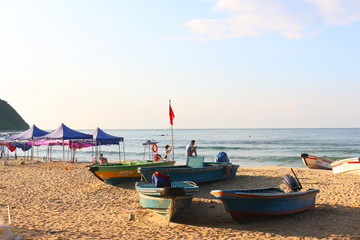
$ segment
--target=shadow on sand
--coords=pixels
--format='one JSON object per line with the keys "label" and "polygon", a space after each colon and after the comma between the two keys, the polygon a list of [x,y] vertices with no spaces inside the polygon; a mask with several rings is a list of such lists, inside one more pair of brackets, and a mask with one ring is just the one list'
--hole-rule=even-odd
{"label": "shadow on sand", "polygon": [[[229,182],[225,181],[205,184],[200,184],[200,192],[194,196],[193,204],[191,209],[185,211],[174,218],[172,222],[197,226],[223,228],[232,230],[261,232],[273,234],[277,234],[287,237],[328,237],[333,235],[349,237],[348,234],[358,227],[356,222],[349,221],[348,216],[360,216],[360,208],[321,204],[312,209],[300,213],[294,214],[262,218],[239,224],[231,218],[230,214],[227,213],[224,206],[220,200],[212,198],[209,192],[212,190],[241,189],[267,187],[277,187],[283,183],[283,179],[279,177],[249,176],[238,176]],[[340,222],[349,222],[349,224],[341,228],[335,226]],[[313,230],[318,228],[318,232]],[[360,236],[351,236],[355,238]]]}

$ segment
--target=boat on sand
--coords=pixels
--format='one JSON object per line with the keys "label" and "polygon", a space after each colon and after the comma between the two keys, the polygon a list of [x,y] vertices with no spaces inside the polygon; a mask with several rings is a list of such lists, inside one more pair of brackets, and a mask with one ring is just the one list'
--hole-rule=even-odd
{"label": "boat on sand", "polygon": [[134,180],[140,180],[141,174],[136,170],[140,167],[152,167],[169,166],[173,166],[175,162],[173,161],[129,161],[125,162],[119,163],[114,163],[99,165],[93,165],[89,166],[89,170],[99,179],[109,184],[115,185],[121,183],[125,181]]}
{"label": "boat on sand", "polygon": [[140,205],[150,209],[167,220],[170,221],[174,215],[178,213],[180,210],[191,207],[192,200],[193,194],[199,190],[199,187],[195,183],[186,181],[176,181],[171,183],[171,187],[157,187],[154,183],[138,182],[135,184],[135,188],[139,196]]}
{"label": "boat on sand", "polygon": [[331,165],[332,165],[333,173],[336,174],[359,174],[360,176],[360,159],[359,157],[357,158],[351,158],[339,160],[334,161]]}
{"label": "boat on sand", "polygon": [[268,188],[245,189],[229,190],[213,190],[209,193],[214,197],[220,199],[223,203],[226,209],[230,214],[234,220],[240,223],[261,217],[279,215],[286,215],[301,212],[315,207],[316,194],[320,191],[317,189],[309,189],[305,191],[299,191],[302,187],[297,178],[295,180],[291,175],[287,174],[284,177],[287,184],[292,190],[292,192],[285,192],[279,188],[272,187]]}
{"label": "boat on sand", "polygon": [[333,161],[333,160],[323,157],[313,156],[315,155],[310,155],[306,153],[303,153],[299,156],[301,156],[303,162],[308,168],[313,169],[322,169],[331,170],[332,168],[331,164]]}
{"label": "boat on sand", "polygon": [[198,157],[187,157],[187,165],[167,166],[163,166],[139,167],[138,171],[146,182],[151,182],[153,173],[158,171],[170,177],[171,181],[192,181],[196,183],[202,183],[223,180],[229,180],[235,177],[239,165],[235,165],[231,163],[227,162],[204,162],[204,157],[196,156]]}

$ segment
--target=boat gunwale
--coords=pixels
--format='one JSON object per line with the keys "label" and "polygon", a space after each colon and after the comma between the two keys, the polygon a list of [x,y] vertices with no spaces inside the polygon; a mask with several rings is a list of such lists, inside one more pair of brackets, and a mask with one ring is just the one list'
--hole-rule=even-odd
{"label": "boat gunwale", "polygon": [[345,164],[358,164],[360,163],[359,159],[358,161],[354,161],[356,158],[351,158],[353,159],[355,159],[351,161],[347,160],[349,161],[344,161],[347,159],[337,161],[332,164],[333,169],[334,168]]}
{"label": "boat gunwale", "polygon": [[[208,166],[204,166],[199,168],[193,168],[186,165],[168,166],[162,166],[156,167],[157,166],[151,167],[138,167],[138,172],[141,173],[142,171],[145,172],[153,172],[155,169],[153,168],[156,168],[157,171],[165,170],[167,172],[176,172],[185,171],[183,172],[197,171],[201,170],[202,171],[206,170],[209,171],[214,170],[218,170],[223,168],[226,166],[230,166],[237,169],[239,166],[240,165],[232,164],[220,164],[222,165],[214,166],[212,165]],[[204,162],[204,164],[207,164],[207,162]]]}
{"label": "boat gunwale", "polygon": [[[291,192],[287,193],[283,192],[277,192],[272,194],[270,193],[265,192],[261,193],[257,193],[235,192],[237,191],[241,191],[256,190],[254,189],[249,189],[229,190],[212,190],[209,195],[212,195],[218,198],[226,198],[230,197],[235,198],[260,198],[267,199],[282,198],[301,197],[299,196],[315,195],[320,192],[319,189],[316,189],[312,188],[305,191],[299,192]],[[261,189],[258,190],[265,190],[278,189],[280,188],[265,188]]]}
{"label": "boat gunwale", "polygon": [[158,162],[148,161],[149,163],[140,164],[128,165],[123,165],[120,163],[113,164],[95,165],[90,166],[89,170],[93,172],[98,171],[119,171],[131,169],[136,169],[140,167],[138,166],[142,166],[146,167],[148,166],[150,167],[156,165],[158,165],[166,167],[166,166],[168,166],[163,164],[167,164],[170,166],[174,166],[170,164],[175,164],[175,161],[167,161],[169,162],[160,161]]}
{"label": "boat gunwale", "polygon": [[[185,193],[194,193],[199,191],[199,186],[190,184],[191,183],[187,183],[185,184],[189,186],[179,187],[157,187],[143,187],[139,185],[146,182],[136,182],[135,186],[135,190],[140,193],[147,195],[146,193],[162,193],[162,191],[169,189],[179,188],[180,189],[184,189]],[[183,182],[187,182],[185,181],[180,181]],[[167,196],[165,195],[160,195],[163,196]],[[149,184],[148,182],[147,184]]]}
{"label": "boat gunwale", "polygon": [[328,163],[332,164],[330,163],[334,162],[334,159],[333,161],[329,159],[321,157],[313,156],[314,155],[310,155],[307,157],[301,159],[306,160],[306,159],[310,160],[321,161]]}

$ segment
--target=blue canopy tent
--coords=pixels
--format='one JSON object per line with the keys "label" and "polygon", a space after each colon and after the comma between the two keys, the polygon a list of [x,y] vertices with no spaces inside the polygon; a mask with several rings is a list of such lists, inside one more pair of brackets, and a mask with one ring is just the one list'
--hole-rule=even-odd
{"label": "blue canopy tent", "polygon": [[[40,129],[33,124],[29,129],[21,133],[12,135],[8,137],[5,137],[6,142],[8,140],[30,140],[30,141],[47,134],[50,133],[41,129]],[[31,159],[33,162],[33,149],[31,146]],[[29,146],[22,148],[24,152],[28,150],[29,148]],[[28,148],[25,151],[24,149]]]}
{"label": "blue canopy tent", "polygon": [[47,134],[37,138],[38,139],[59,139],[63,140],[80,139],[92,139],[93,137],[92,135],[79,132],[80,131],[76,131],[68,127],[64,124],[62,123],[60,126],[50,133]]}
{"label": "blue canopy tent", "polygon": [[81,139],[85,140],[88,139],[93,139],[93,135],[82,133],[78,131],[76,131],[68,127],[64,124],[62,123],[60,126],[50,133],[47,134],[36,138],[37,139],[47,139],[47,140],[51,139],[55,139],[62,140],[63,152],[63,162],[65,159],[65,155],[64,140],[68,140]]}
{"label": "blue canopy tent", "polygon": [[[122,137],[117,137],[106,133],[98,127],[90,134],[93,136],[93,140],[95,141],[96,145],[96,147],[99,146],[101,152],[101,145],[119,145],[119,159],[121,162],[120,146],[120,142],[123,142],[124,159],[125,161],[125,153],[124,138]],[[96,154],[96,160],[98,157],[98,151],[96,150],[95,156]]]}

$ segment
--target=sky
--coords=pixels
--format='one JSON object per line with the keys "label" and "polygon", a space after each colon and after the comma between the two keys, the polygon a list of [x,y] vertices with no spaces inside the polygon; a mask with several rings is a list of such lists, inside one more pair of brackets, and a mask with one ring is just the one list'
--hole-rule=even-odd
{"label": "sky", "polygon": [[74,129],[158,129],[169,129],[169,99],[175,114],[174,128],[334,128],[360,127],[360,69],[359,65],[360,47],[360,0],[135,0],[51,0],[14,1],[0,0],[0,98],[8,102],[30,125],[34,124],[43,129],[54,129],[63,123]]}

